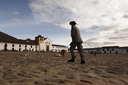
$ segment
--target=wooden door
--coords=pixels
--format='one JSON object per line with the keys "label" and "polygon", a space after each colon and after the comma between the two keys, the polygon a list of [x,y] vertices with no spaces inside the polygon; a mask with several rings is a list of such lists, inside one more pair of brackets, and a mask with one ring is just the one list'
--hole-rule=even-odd
{"label": "wooden door", "polygon": [[49,45],[46,45],[46,51],[49,51]]}

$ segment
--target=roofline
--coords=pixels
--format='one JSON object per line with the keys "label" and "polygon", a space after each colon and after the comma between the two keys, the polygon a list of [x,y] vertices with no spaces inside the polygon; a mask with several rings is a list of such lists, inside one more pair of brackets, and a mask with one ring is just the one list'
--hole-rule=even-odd
{"label": "roofline", "polygon": [[48,39],[52,42],[47,36],[45,40]]}
{"label": "roofline", "polygon": [[23,44],[35,45],[39,45],[37,43],[33,42],[26,42],[26,40],[12,40],[0,39],[0,42],[6,43],[10,43]]}
{"label": "roofline", "polygon": [[66,47],[68,46],[60,45],[52,44],[52,46],[57,46],[62,47]]}
{"label": "roofline", "polygon": [[96,48],[85,48],[82,50],[94,50]]}
{"label": "roofline", "polygon": [[5,35],[6,35],[17,40],[19,39],[15,37],[5,33],[1,31],[0,32],[3,33]]}
{"label": "roofline", "polygon": [[[39,45],[37,44],[26,43],[22,43],[10,42],[2,42],[3,43],[11,43],[20,44],[31,45]],[[0,42],[0,43],[1,43],[1,42]]]}
{"label": "roofline", "polygon": [[119,48],[119,46],[104,46],[101,48]]}
{"label": "roofline", "polygon": [[127,48],[128,50],[128,46],[126,47],[119,47],[119,49]]}
{"label": "roofline", "polygon": [[45,38],[43,36],[39,35],[34,38],[40,37],[42,37]]}

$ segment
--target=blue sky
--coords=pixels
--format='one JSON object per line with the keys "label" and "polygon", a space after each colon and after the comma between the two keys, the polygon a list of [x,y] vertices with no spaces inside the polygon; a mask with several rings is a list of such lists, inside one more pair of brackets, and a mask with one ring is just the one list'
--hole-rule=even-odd
{"label": "blue sky", "polygon": [[1,31],[8,34],[13,36],[19,39],[25,39],[29,38],[33,39],[39,34],[45,37],[48,37],[53,43],[54,44],[59,44],[63,45],[68,46],[71,41],[70,32],[70,26],[68,23],[73,20],[75,20],[78,24],[77,26],[80,30],[81,35],[84,42],[83,44],[84,48],[94,47],[107,46],[128,46],[128,28],[127,24],[128,20],[128,1],[126,0],[96,0],[0,0],[0,31]]}

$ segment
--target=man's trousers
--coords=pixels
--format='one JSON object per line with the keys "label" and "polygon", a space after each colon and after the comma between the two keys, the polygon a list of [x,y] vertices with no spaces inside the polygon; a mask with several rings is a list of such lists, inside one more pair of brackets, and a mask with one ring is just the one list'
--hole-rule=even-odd
{"label": "man's trousers", "polygon": [[75,59],[75,56],[73,51],[77,45],[77,48],[81,58],[81,61],[84,60],[84,56],[82,44],[83,43],[73,42],[71,44],[70,50],[72,58],[73,59]]}

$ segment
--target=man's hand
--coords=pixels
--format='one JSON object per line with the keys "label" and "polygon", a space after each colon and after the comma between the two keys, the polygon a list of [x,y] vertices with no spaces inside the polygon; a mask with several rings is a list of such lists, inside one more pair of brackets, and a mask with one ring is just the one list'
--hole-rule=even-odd
{"label": "man's hand", "polygon": [[70,47],[72,43],[71,41],[70,45]]}

